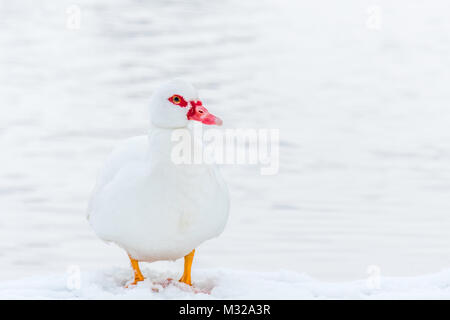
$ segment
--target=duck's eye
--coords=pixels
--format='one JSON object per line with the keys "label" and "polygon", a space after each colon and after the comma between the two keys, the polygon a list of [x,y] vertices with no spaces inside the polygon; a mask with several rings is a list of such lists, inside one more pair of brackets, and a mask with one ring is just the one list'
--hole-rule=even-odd
{"label": "duck's eye", "polygon": [[183,108],[187,106],[188,104],[186,100],[181,96],[176,94],[173,94],[168,100],[175,105],[176,105]]}
{"label": "duck's eye", "polygon": [[203,113],[203,111],[201,110],[197,111],[200,113]]}

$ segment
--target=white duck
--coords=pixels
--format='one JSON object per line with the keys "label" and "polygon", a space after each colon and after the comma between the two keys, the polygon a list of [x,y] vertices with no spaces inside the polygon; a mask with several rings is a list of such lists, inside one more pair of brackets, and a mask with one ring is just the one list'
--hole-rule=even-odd
{"label": "white duck", "polygon": [[229,198],[227,188],[215,166],[206,164],[178,165],[171,160],[171,151],[175,143],[171,139],[174,130],[187,127],[189,120],[199,121],[209,125],[221,125],[223,121],[208,112],[198,99],[197,92],[193,86],[183,80],[173,80],[161,86],[153,95],[150,104],[151,127],[147,136],[134,137],[124,141],[110,156],[100,174],[89,205],[88,219],[96,234],[105,241],[115,243],[128,253],[134,273],[134,284],[145,279],[139,268],[139,261],[151,262],[161,260],[173,260],[185,257],[184,272],[179,281],[191,285],[191,267],[196,247],[205,241],[221,234],[228,218],[229,206]]}

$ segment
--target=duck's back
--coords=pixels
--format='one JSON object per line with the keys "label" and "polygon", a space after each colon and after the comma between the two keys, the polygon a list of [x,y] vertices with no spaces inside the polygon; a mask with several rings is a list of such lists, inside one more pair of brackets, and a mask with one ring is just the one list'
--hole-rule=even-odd
{"label": "duck's back", "polygon": [[112,181],[121,170],[134,163],[143,161],[147,155],[146,149],[147,151],[148,137],[143,135],[130,138],[123,141],[113,150],[106,160],[103,167],[98,175],[95,187],[90,200],[88,208],[88,221],[94,212],[95,214],[96,201],[100,192]]}
{"label": "duck's back", "polygon": [[143,135],[144,136],[139,136],[130,138],[123,141],[117,146],[109,156],[104,165],[97,179],[96,189],[101,189],[113,179],[120,170],[128,164],[138,161],[142,161],[145,159],[148,142],[148,137]]}

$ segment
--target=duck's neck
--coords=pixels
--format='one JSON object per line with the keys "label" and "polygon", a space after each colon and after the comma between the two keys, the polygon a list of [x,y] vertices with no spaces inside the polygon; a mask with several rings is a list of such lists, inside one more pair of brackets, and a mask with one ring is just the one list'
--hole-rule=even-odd
{"label": "duck's neck", "polygon": [[[148,132],[149,149],[150,153],[150,157],[153,161],[158,159],[158,161],[171,161],[172,151],[174,148],[180,144],[181,139],[192,138],[192,131],[189,127],[169,128],[165,128],[157,126],[152,124]],[[188,135],[188,136],[181,137],[182,135]]]}

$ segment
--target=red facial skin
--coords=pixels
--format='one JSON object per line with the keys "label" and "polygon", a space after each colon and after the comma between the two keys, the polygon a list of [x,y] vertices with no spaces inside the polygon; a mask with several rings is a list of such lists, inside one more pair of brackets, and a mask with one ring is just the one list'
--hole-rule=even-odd
{"label": "red facial skin", "polygon": [[[191,106],[186,115],[188,120],[193,120],[201,122],[207,125],[218,125],[218,126],[222,125],[222,120],[208,112],[208,110],[203,106],[201,101],[195,101],[193,100],[188,102]],[[182,96],[178,95],[174,95],[167,99],[175,105],[181,107],[187,107],[188,103]]]}
{"label": "red facial skin", "polygon": [[185,107],[189,104],[187,102],[182,96],[178,95],[172,95],[168,100],[172,103],[180,107]]}
{"label": "red facial skin", "polygon": [[188,112],[187,115],[188,120],[193,120],[202,122],[203,124],[210,125],[216,125],[221,126],[223,121],[219,118],[208,112],[208,110],[204,107],[203,106],[201,101],[190,101],[191,107]]}

